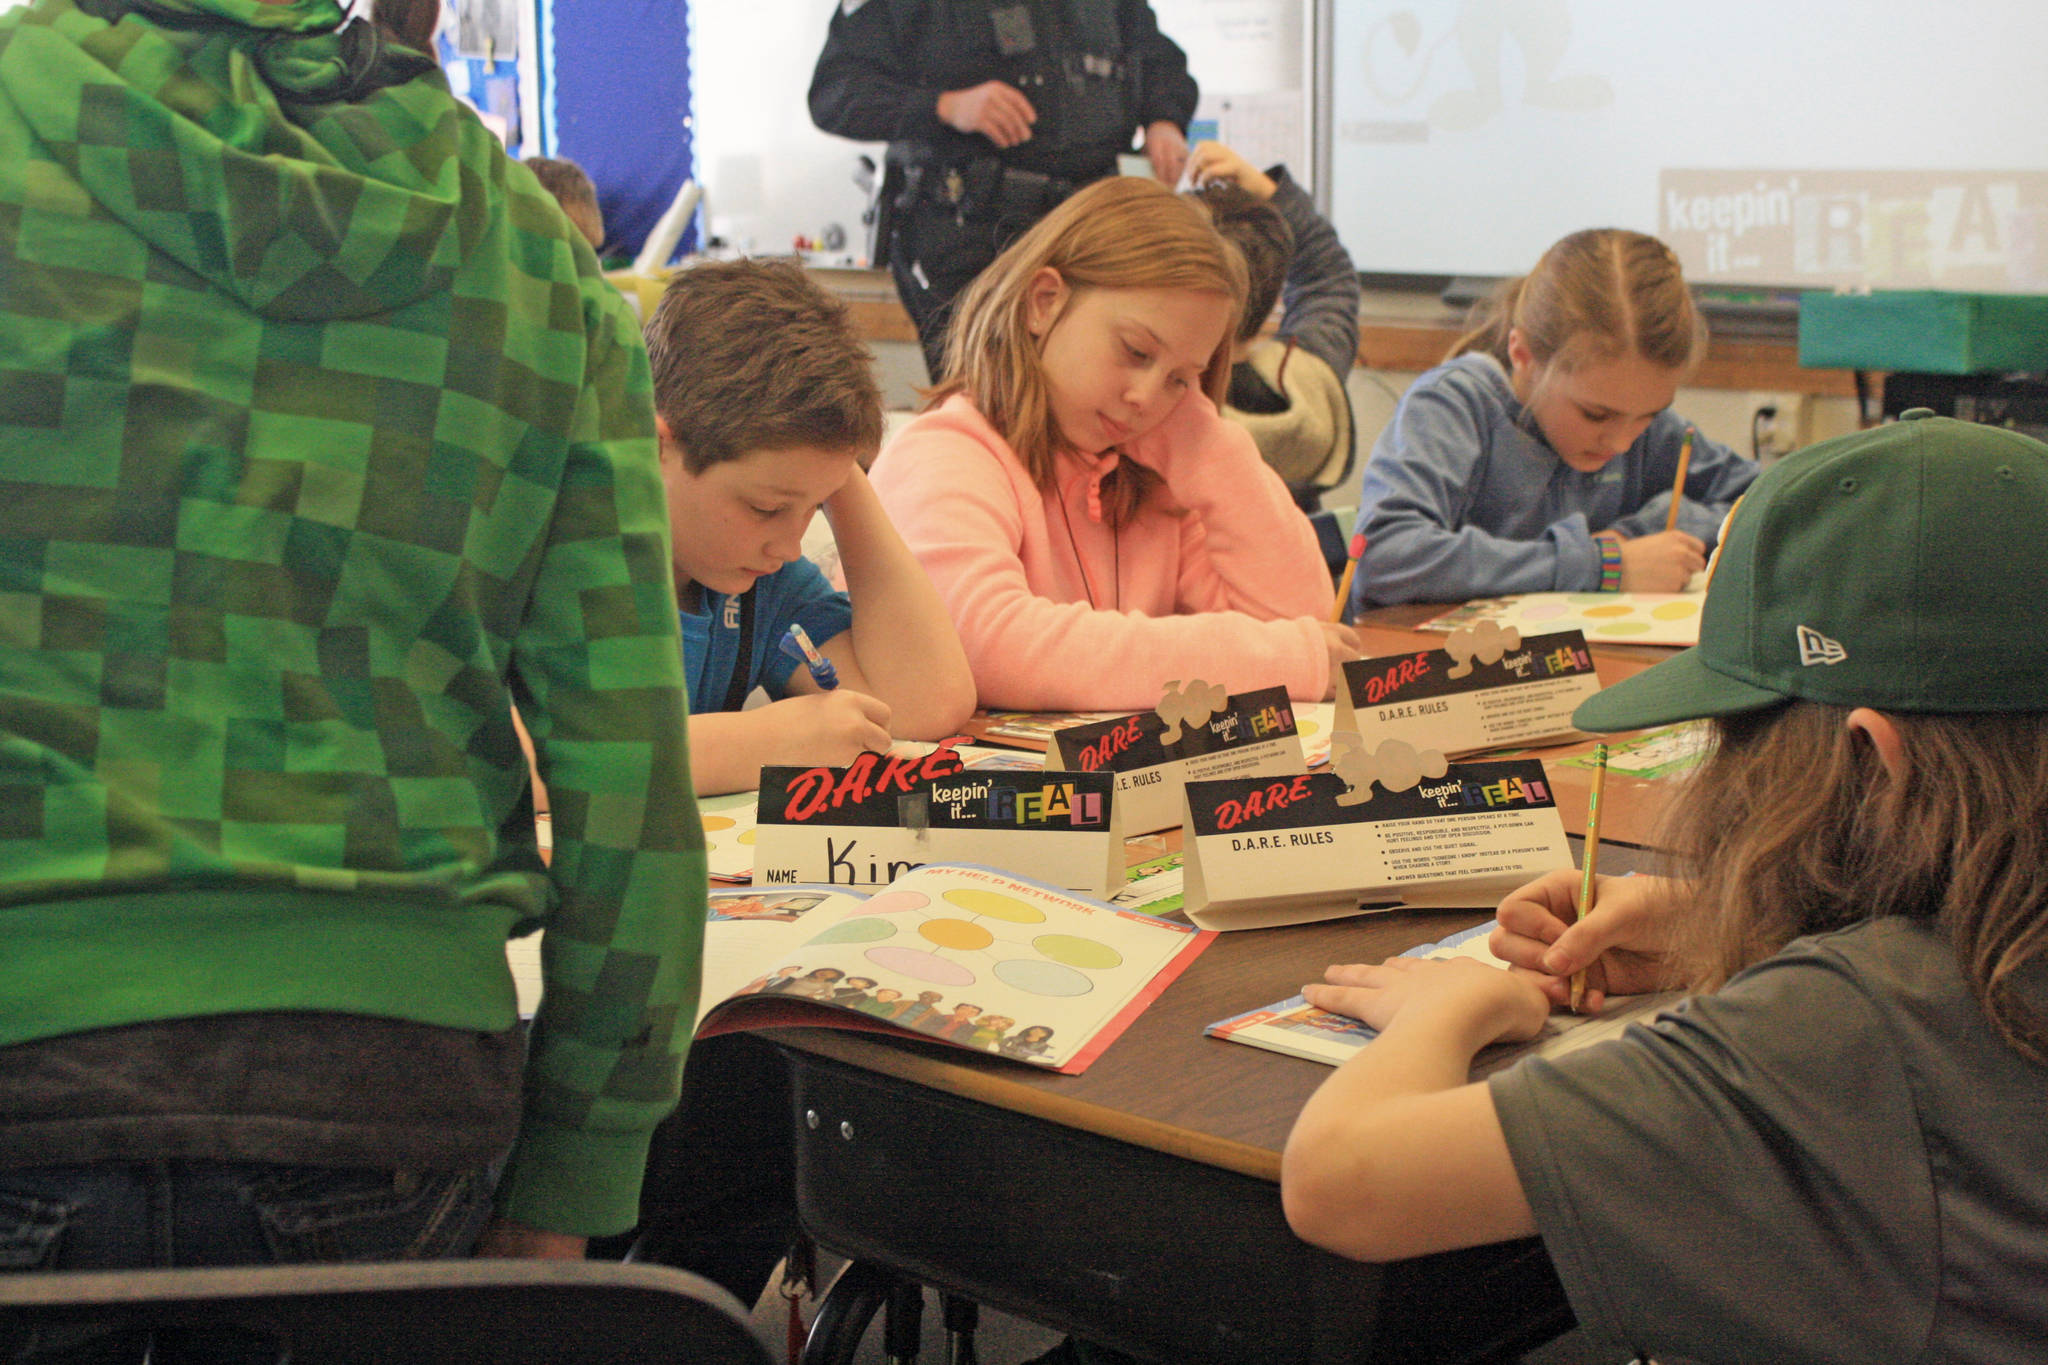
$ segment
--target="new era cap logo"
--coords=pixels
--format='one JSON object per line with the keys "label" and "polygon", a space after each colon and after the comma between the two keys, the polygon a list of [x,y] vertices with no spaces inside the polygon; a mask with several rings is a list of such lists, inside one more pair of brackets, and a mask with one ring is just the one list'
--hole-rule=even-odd
{"label": "new era cap logo", "polygon": [[1847,658],[1846,649],[1838,642],[1802,624],[1797,629],[1797,639],[1801,665],[1806,666],[1838,664]]}

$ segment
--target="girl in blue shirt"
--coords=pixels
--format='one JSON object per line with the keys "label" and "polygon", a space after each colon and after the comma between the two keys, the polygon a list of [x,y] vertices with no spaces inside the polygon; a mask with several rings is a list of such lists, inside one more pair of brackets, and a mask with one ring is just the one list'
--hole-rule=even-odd
{"label": "girl in blue shirt", "polygon": [[1577,232],[1552,245],[1530,274],[1507,285],[1487,303],[1445,363],[1413,383],[1377,443],[1363,476],[1357,529],[1367,540],[1354,582],[1352,608],[1409,601],[1450,601],[1532,591],[1678,591],[1702,567],[1725,511],[1755,476],[1756,465],[1694,432],[1676,529],[1664,530],[1688,424],[1668,408],[1704,349],[1705,330],[1672,251],[1656,238],[1617,228]]}

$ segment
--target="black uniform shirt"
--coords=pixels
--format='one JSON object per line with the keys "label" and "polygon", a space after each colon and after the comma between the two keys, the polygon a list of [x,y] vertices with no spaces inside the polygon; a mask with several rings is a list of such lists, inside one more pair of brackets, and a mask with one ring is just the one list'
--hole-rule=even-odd
{"label": "black uniform shirt", "polygon": [[[993,154],[1017,168],[1079,181],[1106,174],[1138,128],[1163,119],[1185,129],[1199,93],[1180,47],[1160,32],[1147,0],[843,0],[832,22],[807,96],[813,120],[823,131],[862,141],[889,141],[911,156],[957,166]],[[1029,141],[1000,150],[981,134],[962,134],[937,118],[936,103],[940,93],[973,87],[994,78],[1014,84],[1030,99],[1038,116]]]}

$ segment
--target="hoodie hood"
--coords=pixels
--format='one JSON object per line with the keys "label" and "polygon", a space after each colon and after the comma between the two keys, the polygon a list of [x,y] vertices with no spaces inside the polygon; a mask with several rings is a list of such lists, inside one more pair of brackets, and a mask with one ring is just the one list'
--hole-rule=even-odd
{"label": "hoodie hood", "polygon": [[485,197],[460,195],[464,163],[485,164],[469,142],[491,134],[455,109],[438,68],[419,54],[384,42],[372,25],[343,24],[338,0],[41,0],[0,18],[0,97],[32,138],[30,171],[52,207],[89,198],[94,216],[111,215],[144,243],[266,317],[303,322],[373,316],[449,288],[464,240],[481,231]]}

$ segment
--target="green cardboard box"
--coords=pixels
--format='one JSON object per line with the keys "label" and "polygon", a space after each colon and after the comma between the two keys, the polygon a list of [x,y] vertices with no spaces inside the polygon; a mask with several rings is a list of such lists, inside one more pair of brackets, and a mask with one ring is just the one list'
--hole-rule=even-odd
{"label": "green cardboard box", "polygon": [[1800,365],[1817,368],[1855,368],[1951,374],[2003,371],[2048,370],[2048,296],[1930,291],[1880,291],[1867,294],[1838,294],[1815,291],[1802,295],[1798,332]]}

